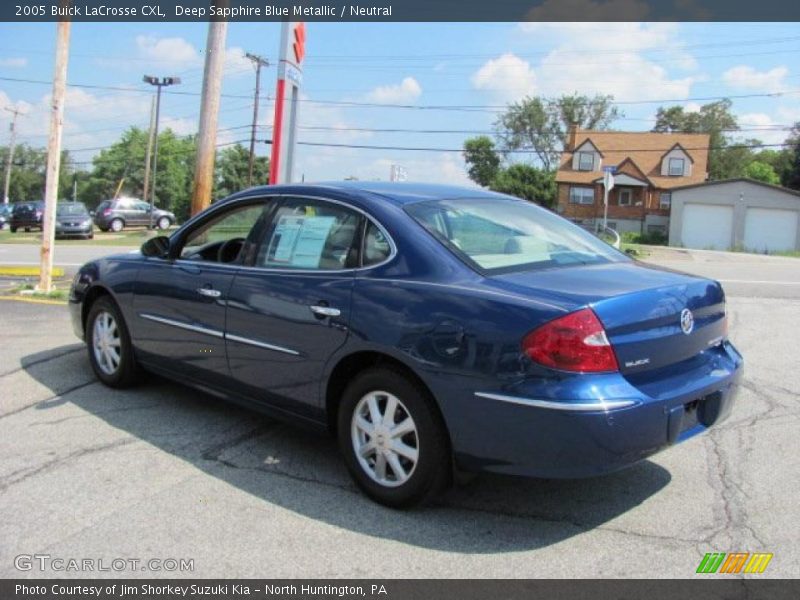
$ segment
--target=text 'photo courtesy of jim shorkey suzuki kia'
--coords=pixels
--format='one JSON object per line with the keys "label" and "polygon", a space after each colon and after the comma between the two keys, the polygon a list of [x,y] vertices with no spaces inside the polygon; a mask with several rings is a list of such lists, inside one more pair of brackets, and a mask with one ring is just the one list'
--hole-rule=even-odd
{"label": "text 'photo courtesy of jim shorkey suzuki kia'", "polygon": [[216,203],[168,236],[151,238],[139,252],[110,256],[84,264],[73,281],[69,302],[75,333],[86,341],[90,363],[99,380],[112,387],[127,387],[150,371],[277,417],[304,423],[334,434],[353,480],[369,497],[392,507],[410,506],[432,498],[452,483],[457,473],[483,471],[548,478],[591,477],[623,468],[708,429],[728,416],[742,373],[743,359],[728,339],[725,294],[717,281],[639,263],[564,219],[529,202],[482,190],[421,184],[342,182],[316,185],[292,184],[252,188]]}

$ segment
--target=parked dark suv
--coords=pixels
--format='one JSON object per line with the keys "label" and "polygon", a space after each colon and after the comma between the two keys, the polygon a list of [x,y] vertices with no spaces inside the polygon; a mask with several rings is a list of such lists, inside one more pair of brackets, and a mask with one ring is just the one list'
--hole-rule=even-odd
{"label": "parked dark suv", "polygon": [[155,208],[151,216],[150,205],[146,202],[132,198],[122,198],[115,200],[107,200],[100,203],[95,211],[94,222],[102,231],[112,231],[117,232],[121,231],[126,227],[148,226],[152,224],[160,229],[166,229],[176,222],[175,215],[171,212]]}
{"label": "parked dark suv", "polygon": [[18,202],[14,204],[9,223],[10,231],[14,233],[21,228],[28,232],[34,228],[42,230],[42,223],[44,208],[44,201],[34,201],[32,202]]}

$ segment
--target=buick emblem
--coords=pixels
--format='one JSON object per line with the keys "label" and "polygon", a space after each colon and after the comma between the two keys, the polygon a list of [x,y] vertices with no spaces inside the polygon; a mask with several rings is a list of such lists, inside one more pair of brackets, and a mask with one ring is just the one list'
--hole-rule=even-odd
{"label": "buick emblem", "polygon": [[693,331],[694,325],[694,318],[692,312],[687,308],[682,310],[680,317],[680,323],[681,329],[685,335],[689,335]]}

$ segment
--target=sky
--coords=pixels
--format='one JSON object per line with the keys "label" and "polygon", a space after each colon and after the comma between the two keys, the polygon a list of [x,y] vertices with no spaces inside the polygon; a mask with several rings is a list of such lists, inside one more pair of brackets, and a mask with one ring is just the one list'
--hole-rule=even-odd
{"label": "sky", "polygon": [[[779,145],[787,136],[787,128],[800,119],[800,25],[791,23],[308,23],[298,139],[310,143],[381,146],[377,149],[298,145],[295,178],[310,181],[334,180],[352,176],[367,180],[387,180],[393,163],[406,167],[409,180],[469,184],[460,152],[464,139],[490,131],[504,105],[528,95],[556,95],[575,92],[612,94],[625,115],[611,126],[624,131],[649,130],[660,104],[680,104],[690,110],[719,97],[734,97],[733,108],[745,137]],[[197,131],[207,24],[155,23],[73,23],[67,82],[79,85],[68,89],[63,146],[83,168],[99,150],[113,143],[128,126],[148,127],[152,88],[141,81],[143,74],[181,77],[183,82],[162,97],[161,125],[183,135]],[[18,142],[46,146],[56,27],[51,23],[4,24],[0,24],[0,107],[24,110],[18,122]],[[255,75],[243,52],[259,54],[275,63],[279,44],[279,23],[232,23],[228,26],[226,65],[217,144],[248,143]],[[259,139],[271,139],[276,68],[263,70]],[[0,144],[7,144],[10,113],[0,109]],[[384,149],[388,147],[437,148],[433,151]],[[269,145],[258,143],[257,154],[269,155]],[[12,81],[8,78],[43,81],[47,84]]]}

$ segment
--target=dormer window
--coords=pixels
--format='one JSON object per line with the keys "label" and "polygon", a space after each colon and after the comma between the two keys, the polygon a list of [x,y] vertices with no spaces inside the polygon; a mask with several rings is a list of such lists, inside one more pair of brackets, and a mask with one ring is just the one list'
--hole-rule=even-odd
{"label": "dormer window", "polygon": [[594,153],[590,152],[579,152],[579,170],[584,171],[594,171]]}
{"label": "dormer window", "polygon": [[668,169],[669,176],[683,176],[685,171],[685,158],[679,158],[671,157],[669,160],[669,171]]}

